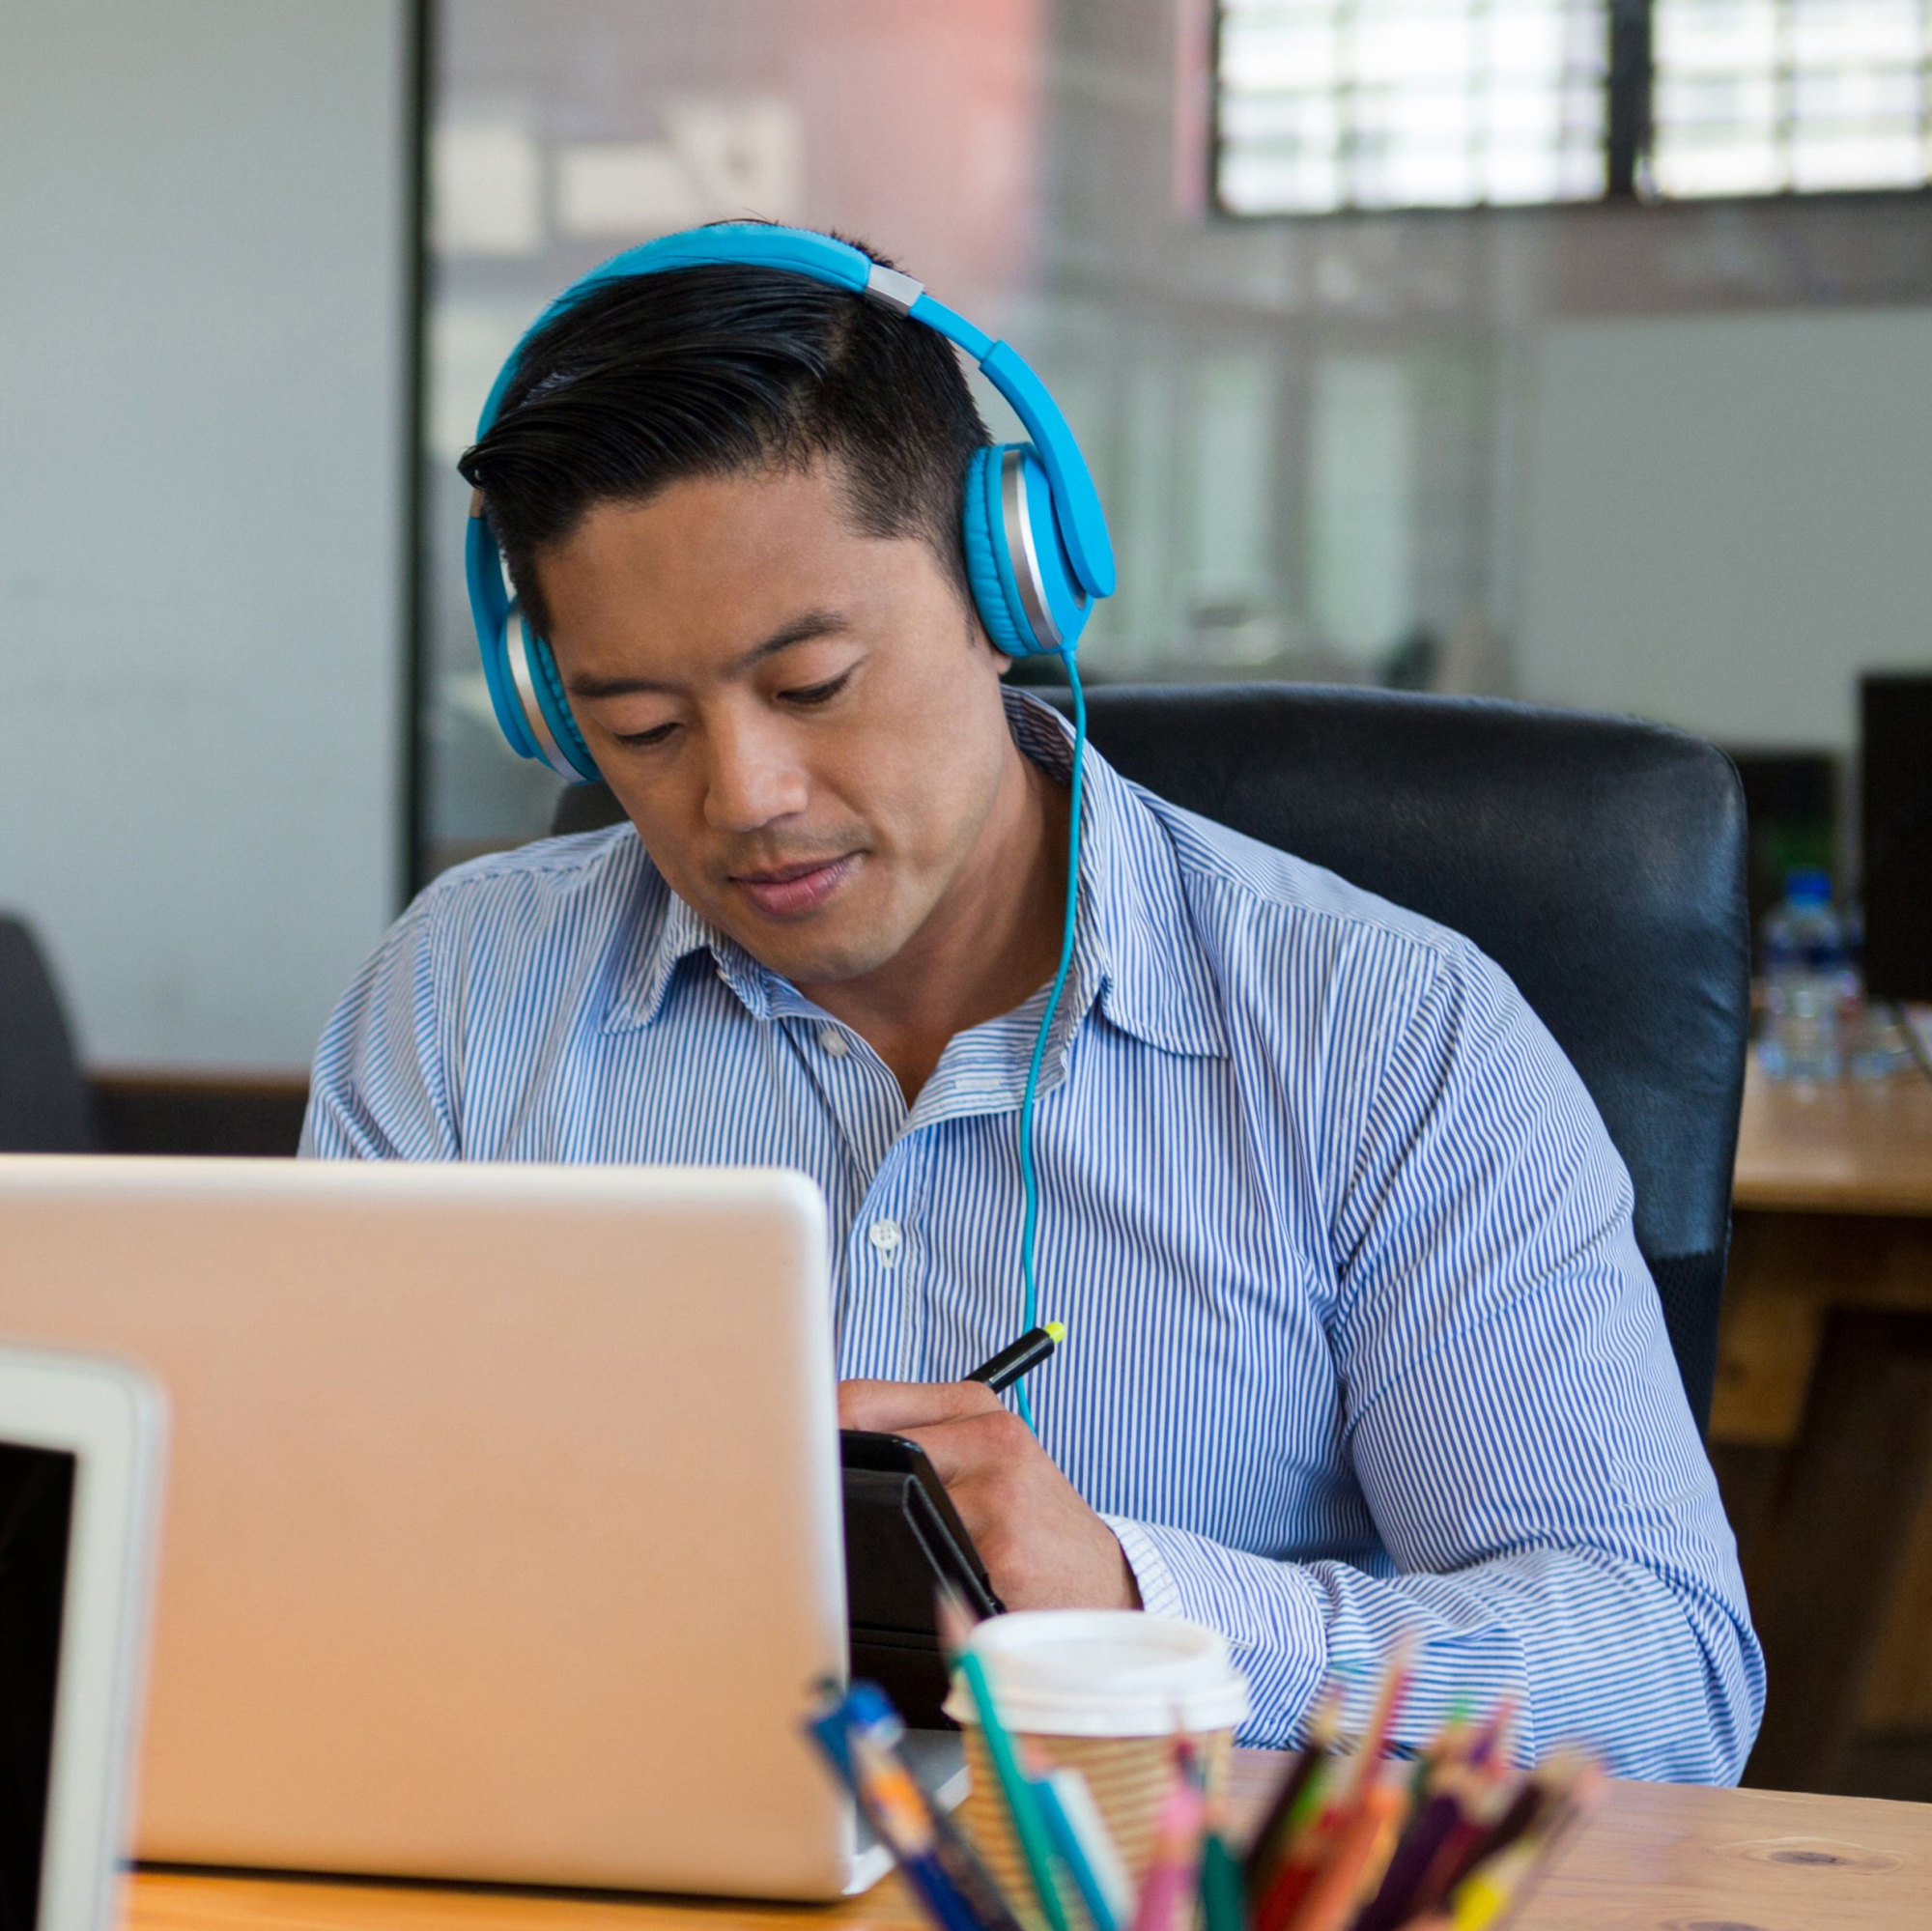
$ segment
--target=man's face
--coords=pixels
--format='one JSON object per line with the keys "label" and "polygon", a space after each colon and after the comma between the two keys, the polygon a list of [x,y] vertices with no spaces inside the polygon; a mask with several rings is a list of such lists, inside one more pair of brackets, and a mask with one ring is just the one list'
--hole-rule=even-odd
{"label": "man's face", "polygon": [[584,740],[658,866],[678,895],[767,966],[802,985],[859,979],[883,967],[920,931],[972,860],[1011,752],[997,682],[1007,661],[989,649],[930,546],[919,537],[878,539],[856,531],[829,460],[803,471],[774,470],[678,481],[641,504],[602,504],[538,559],[555,658]]}

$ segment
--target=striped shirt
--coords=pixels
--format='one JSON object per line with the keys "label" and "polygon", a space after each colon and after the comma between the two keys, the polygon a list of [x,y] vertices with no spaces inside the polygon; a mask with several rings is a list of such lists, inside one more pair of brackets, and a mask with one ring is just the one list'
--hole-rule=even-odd
{"label": "striped shirt", "polygon": [[[1511,1696],[1525,1758],[1569,1739],[1595,1746],[1620,1775],[1684,1780],[1735,1780],[1761,1712],[1762,1669],[1729,1530],[1632,1230],[1632,1184],[1578,1077],[1503,972],[1459,935],[1145,792],[1091,753],[1075,963],[1047,1059],[1037,1121],[1040,1311],[1068,1324],[1070,1341],[1029,1384],[1043,1446],[1120,1537],[1147,1605],[1224,1632],[1251,1683],[1250,1742],[1287,1744],[1329,1673],[1363,1699],[1392,1646],[1420,1644],[1399,1742],[1420,1742],[1459,1701]],[[1042,999],[955,1036],[912,1107],[867,1042],[707,924],[672,894],[627,825],[485,858],[439,877],[408,910],[345,996],[319,1046],[304,1150],[333,1157],[781,1164],[811,1176],[829,1202],[838,1359],[845,1377],[952,1379],[1012,1337],[1019,1318],[1017,1111]],[[1026,753],[1064,777],[1070,748],[1058,716],[1014,693],[1009,722]]]}

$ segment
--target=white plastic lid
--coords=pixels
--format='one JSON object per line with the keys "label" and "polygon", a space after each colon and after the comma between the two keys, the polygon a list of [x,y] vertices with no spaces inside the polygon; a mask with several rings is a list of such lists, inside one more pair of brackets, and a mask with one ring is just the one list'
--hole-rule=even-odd
{"label": "white plastic lid", "polygon": [[[980,1623],[971,1643],[982,1661],[1008,1729],[1038,1735],[1130,1737],[1235,1729],[1248,1715],[1247,1688],[1221,1634],[1187,1621],[1126,1610],[1045,1610],[1005,1614]],[[978,1716],[965,1684],[956,1679],[944,1709],[956,1721],[975,1724]]]}

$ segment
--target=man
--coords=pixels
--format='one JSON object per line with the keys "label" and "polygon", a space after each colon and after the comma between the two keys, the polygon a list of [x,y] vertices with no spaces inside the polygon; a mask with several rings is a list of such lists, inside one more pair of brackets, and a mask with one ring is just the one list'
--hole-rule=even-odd
{"label": "man", "polygon": [[843,1420],[919,1437],[947,1482],[1009,1605],[1145,1605],[1220,1628],[1251,1680],[1254,1741],[1288,1743],[1325,1674],[1366,1685],[1394,1643],[1420,1645],[1403,1738],[1426,1736],[1458,1701],[1512,1696],[1523,1753],[1579,1738],[1631,1775],[1735,1778],[1754,1734],[1763,1685],[1731,1540],[1632,1232],[1630,1183],[1577,1076],[1504,975],[1455,934],[1140,791],[1090,756],[1073,972],[1049,1043],[1037,1120],[1041,1305],[1071,1336],[1032,1387],[1039,1437],[962,1373],[1011,1337],[1018,1321],[1016,1111],[1058,951],[1066,865],[1068,734],[1054,713],[1009,690],[967,592],[960,533],[962,477],[985,435],[950,348],[885,305],[768,269],[725,265],[613,281],[584,296],[526,344],[492,428],[466,458],[531,625],[549,640],[575,721],[631,824],[463,866],[423,893],[349,992],[319,1048],[306,1150],[338,1157],[773,1162],[813,1175],[830,1204]]}

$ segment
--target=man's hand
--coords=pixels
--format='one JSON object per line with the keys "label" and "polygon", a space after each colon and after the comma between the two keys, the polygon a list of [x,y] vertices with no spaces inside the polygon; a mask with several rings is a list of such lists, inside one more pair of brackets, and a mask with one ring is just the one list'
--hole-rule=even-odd
{"label": "man's hand", "polygon": [[1026,1427],[984,1384],[971,1381],[933,1384],[850,1379],[839,1386],[839,1418],[841,1427],[902,1434],[922,1444],[986,1564],[993,1588],[1009,1608],[1084,1607],[1139,1608],[1141,1598],[1119,1540],[1081,1497]]}

